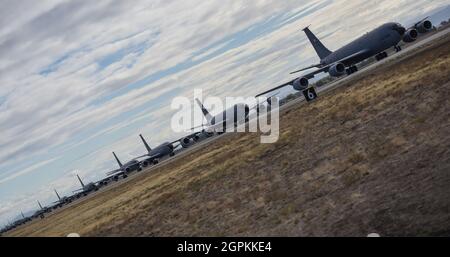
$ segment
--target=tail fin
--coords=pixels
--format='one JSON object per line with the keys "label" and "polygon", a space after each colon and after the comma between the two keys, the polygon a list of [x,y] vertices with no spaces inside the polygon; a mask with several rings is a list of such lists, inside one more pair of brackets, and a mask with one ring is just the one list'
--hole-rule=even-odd
{"label": "tail fin", "polygon": [[203,114],[206,118],[208,123],[210,123],[210,122],[212,119],[213,118],[207,110],[203,105],[198,99],[195,99],[197,103],[201,109],[203,113]]}
{"label": "tail fin", "polygon": [[79,181],[83,188],[85,187],[85,186],[83,182],[79,176],[78,174],[77,177]]}
{"label": "tail fin", "polygon": [[37,201],[40,208],[42,211],[43,208],[40,202],[38,201]]}
{"label": "tail fin", "polygon": [[146,141],[141,134],[139,135],[145,146],[148,152],[149,153],[150,153],[152,149],[150,147],[147,143]]}
{"label": "tail fin", "polygon": [[24,219],[25,219],[25,216],[21,210],[21,214]]}
{"label": "tail fin", "polygon": [[114,151],[113,154],[120,168],[122,168],[123,165],[122,164],[116,155]]}
{"label": "tail fin", "polygon": [[303,29],[309,40],[313,46],[316,52],[320,59],[322,59],[326,57],[332,53],[329,49],[327,49],[317,37],[310,31],[309,27],[307,27]]}
{"label": "tail fin", "polygon": [[59,200],[61,200],[61,198],[57,191],[56,190],[55,188],[54,190]]}

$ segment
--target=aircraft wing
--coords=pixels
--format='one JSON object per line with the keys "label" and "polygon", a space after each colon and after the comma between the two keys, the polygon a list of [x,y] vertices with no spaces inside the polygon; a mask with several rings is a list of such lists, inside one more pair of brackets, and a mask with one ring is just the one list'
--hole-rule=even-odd
{"label": "aircraft wing", "polygon": [[138,159],[140,158],[150,156],[147,154],[142,155],[135,158]]}
{"label": "aircraft wing", "polygon": [[[272,92],[278,90],[287,86],[291,86],[295,83],[293,82],[299,78],[299,77],[273,88],[270,89],[259,94],[254,97],[257,97],[262,96]],[[325,66],[325,67],[319,69],[304,75],[301,77],[304,77],[308,79],[312,78],[317,74],[325,71],[328,70],[329,66]]]}
{"label": "aircraft wing", "polygon": [[262,96],[272,92],[274,91],[282,88],[293,84],[294,80],[291,81],[286,83],[285,83],[281,85],[268,90],[261,93],[255,96],[256,97]]}
{"label": "aircraft wing", "polygon": [[313,68],[319,68],[323,65],[319,64],[316,64],[303,68],[302,69],[291,72],[290,74],[293,74],[303,71]]}
{"label": "aircraft wing", "polygon": [[160,155],[158,152],[157,154],[149,155],[144,155],[148,158],[145,159],[149,159],[156,158]]}
{"label": "aircraft wing", "polygon": [[[369,55],[370,51],[366,49],[360,51],[346,57],[336,62],[337,63],[339,62],[345,64],[343,65],[349,66],[355,63],[355,59],[363,55]],[[313,67],[320,67],[320,68],[311,72],[302,75],[301,77],[303,77],[309,79],[314,78],[315,75],[322,72],[327,72],[330,67],[335,63],[321,67],[318,65],[313,65],[307,68],[300,70],[296,72],[302,71]],[[292,86],[294,82],[297,78],[290,81],[273,88],[256,95],[256,97],[261,96],[282,88],[288,86]]]}
{"label": "aircraft wing", "polygon": [[113,175],[108,175],[108,176],[102,179],[95,182],[95,183],[97,186],[100,182],[108,180],[113,177],[115,176]]}
{"label": "aircraft wing", "polygon": [[[349,65],[355,64],[355,59],[356,59],[362,56],[366,56],[370,55],[370,50],[366,49],[364,49],[360,51],[346,57],[336,62],[337,63],[342,63],[346,66],[351,66]],[[326,67],[327,69],[333,65],[334,63],[330,65],[329,65]]]}
{"label": "aircraft wing", "polygon": [[429,17],[428,16],[424,18],[417,22],[416,22],[407,28],[409,29],[416,28],[416,26],[420,24],[422,22],[428,19]]}
{"label": "aircraft wing", "polygon": [[123,171],[120,169],[115,169],[117,170],[113,170],[106,173],[106,175],[110,175],[120,172],[118,171]]}
{"label": "aircraft wing", "polygon": [[[309,79],[314,77],[316,74],[327,71],[332,66],[337,63],[341,63],[345,65],[345,66],[349,66],[355,64],[355,61],[361,57],[362,56],[370,56],[370,50],[368,49],[364,49],[355,53],[345,57],[339,60],[334,63],[321,67],[317,70],[302,75],[302,77]],[[293,84],[293,81],[289,82]]]}

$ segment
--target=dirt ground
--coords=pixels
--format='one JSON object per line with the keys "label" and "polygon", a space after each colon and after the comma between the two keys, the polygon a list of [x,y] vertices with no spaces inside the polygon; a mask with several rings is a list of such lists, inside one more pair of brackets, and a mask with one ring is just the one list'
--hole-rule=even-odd
{"label": "dirt ground", "polygon": [[9,236],[64,236],[74,231],[84,236],[365,236],[372,232],[387,236],[450,236],[450,37],[422,52],[411,56],[399,63],[372,70],[369,75],[323,94],[316,102],[298,104],[281,114],[279,142],[272,144],[259,144],[259,134],[232,134],[219,139],[213,144],[192,152],[145,175],[133,178],[119,187],[100,193],[91,199],[70,207],[45,219],[25,226],[11,232]]}

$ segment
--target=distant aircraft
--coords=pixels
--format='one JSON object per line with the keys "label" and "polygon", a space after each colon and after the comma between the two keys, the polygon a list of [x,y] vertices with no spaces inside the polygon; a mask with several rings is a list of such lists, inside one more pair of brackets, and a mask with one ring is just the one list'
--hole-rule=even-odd
{"label": "distant aircraft", "polygon": [[251,107],[247,104],[243,103],[238,103],[231,107],[214,116],[212,116],[206,108],[202,104],[199,99],[195,99],[203,114],[206,119],[207,123],[197,127],[191,128],[194,129],[201,127],[203,128],[202,133],[206,134],[210,136],[215,133],[220,134],[229,131],[231,127],[233,132],[235,127],[248,121],[249,117],[250,111],[255,109],[259,114],[259,109],[266,101],[270,105],[273,98],[276,94],[270,96],[265,100],[261,102],[256,103],[255,107]]}
{"label": "distant aircraft", "polygon": [[74,193],[78,192],[76,195],[76,196],[78,199],[81,195],[88,196],[86,195],[93,191],[96,191],[100,188],[95,184],[97,183],[91,182],[85,185],[79,176],[80,175],[76,175],[82,187],[83,188],[78,189],[72,192],[74,192]]}
{"label": "distant aircraft", "polygon": [[37,202],[38,204],[40,209],[35,212],[32,216],[34,218],[40,217],[42,219],[44,218],[44,214],[47,213],[51,212],[52,211],[51,208],[46,207],[44,208],[38,200]]}
{"label": "distant aircraft", "polygon": [[120,168],[106,173],[108,175],[113,175],[114,180],[118,180],[119,176],[122,176],[123,178],[127,178],[129,173],[133,171],[140,171],[142,170],[140,161],[134,159],[124,164],[121,163],[121,162],[115,153],[114,151],[113,154]]}
{"label": "distant aircraft", "polygon": [[[245,121],[248,117],[251,109],[248,105],[243,103],[239,103],[220,113],[214,116],[212,116],[206,108],[202,104],[199,99],[195,99],[201,110],[203,114],[206,119],[207,123],[201,126],[206,133],[218,133],[220,134],[227,131],[228,128],[237,126],[240,122]],[[196,127],[192,128],[195,129]]]}
{"label": "distant aircraft", "polygon": [[346,45],[333,52],[326,48],[323,44],[310,30],[309,26],[303,29],[314,49],[320,59],[320,63],[292,72],[292,74],[314,68],[318,68],[317,70],[304,74],[300,77],[274,88],[273,88],[256,96],[260,96],[289,85],[293,87],[295,90],[302,91],[308,88],[309,84],[309,79],[313,78],[316,74],[323,72],[327,72],[330,76],[337,77],[347,74],[348,75],[358,71],[357,64],[373,56],[379,61],[387,57],[386,50],[393,47],[397,52],[401,50],[399,44],[401,41],[409,43],[415,41],[420,33],[424,33],[428,31],[432,30],[433,26],[427,17],[407,29],[400,24],[391,22],[382,25],[358,38]]}
{"label": "distant aircraft", "polygon": [[141,139],[148,153],[142,156],[136,158],[146,157],[141,163],[143,167],[147,167],[148,165],[152,164],[156,165],[159,161],[160,158],[167,156],[171,156],[171,157],[175,155],[174,151],[175,147],[174,148],[174,143],[179,141],[171,142],[166,142],[152,149],[148,144],[142,135],[141,133],[139,136]]}
{"label": "distant aircraft", "polygon": [[70,201],[72,200],[68,197],[67,196],[61,197],[60,196],[55,188],[54,191],[55,192],[58,199],[57,201],[53,202],[54,203],[56,208],[58,207],[62,207],[62,205],[72,202]]}

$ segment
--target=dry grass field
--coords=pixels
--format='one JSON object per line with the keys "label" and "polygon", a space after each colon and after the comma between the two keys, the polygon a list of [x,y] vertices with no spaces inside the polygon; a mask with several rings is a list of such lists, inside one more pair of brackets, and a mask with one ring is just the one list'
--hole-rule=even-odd
{"label": "dry grass field", "polygon": [[84,236],[364,236],[373,231],[385,236],[415,235],[420,236],[450,236],[450,37],[429,48],[394,65],[389,65],[371,71],[367,76],[322,94],[316,102],[298,104],[281,113],[280,140],[274,144],[259,144],[259,134],[231,134],[218,139],[215,143],[194,151],[144,175],[132,178],[121,186],[100,193],[93,198],[70,207],[45,219],[12,231],[9,236],[63,236],[75,231]]}

